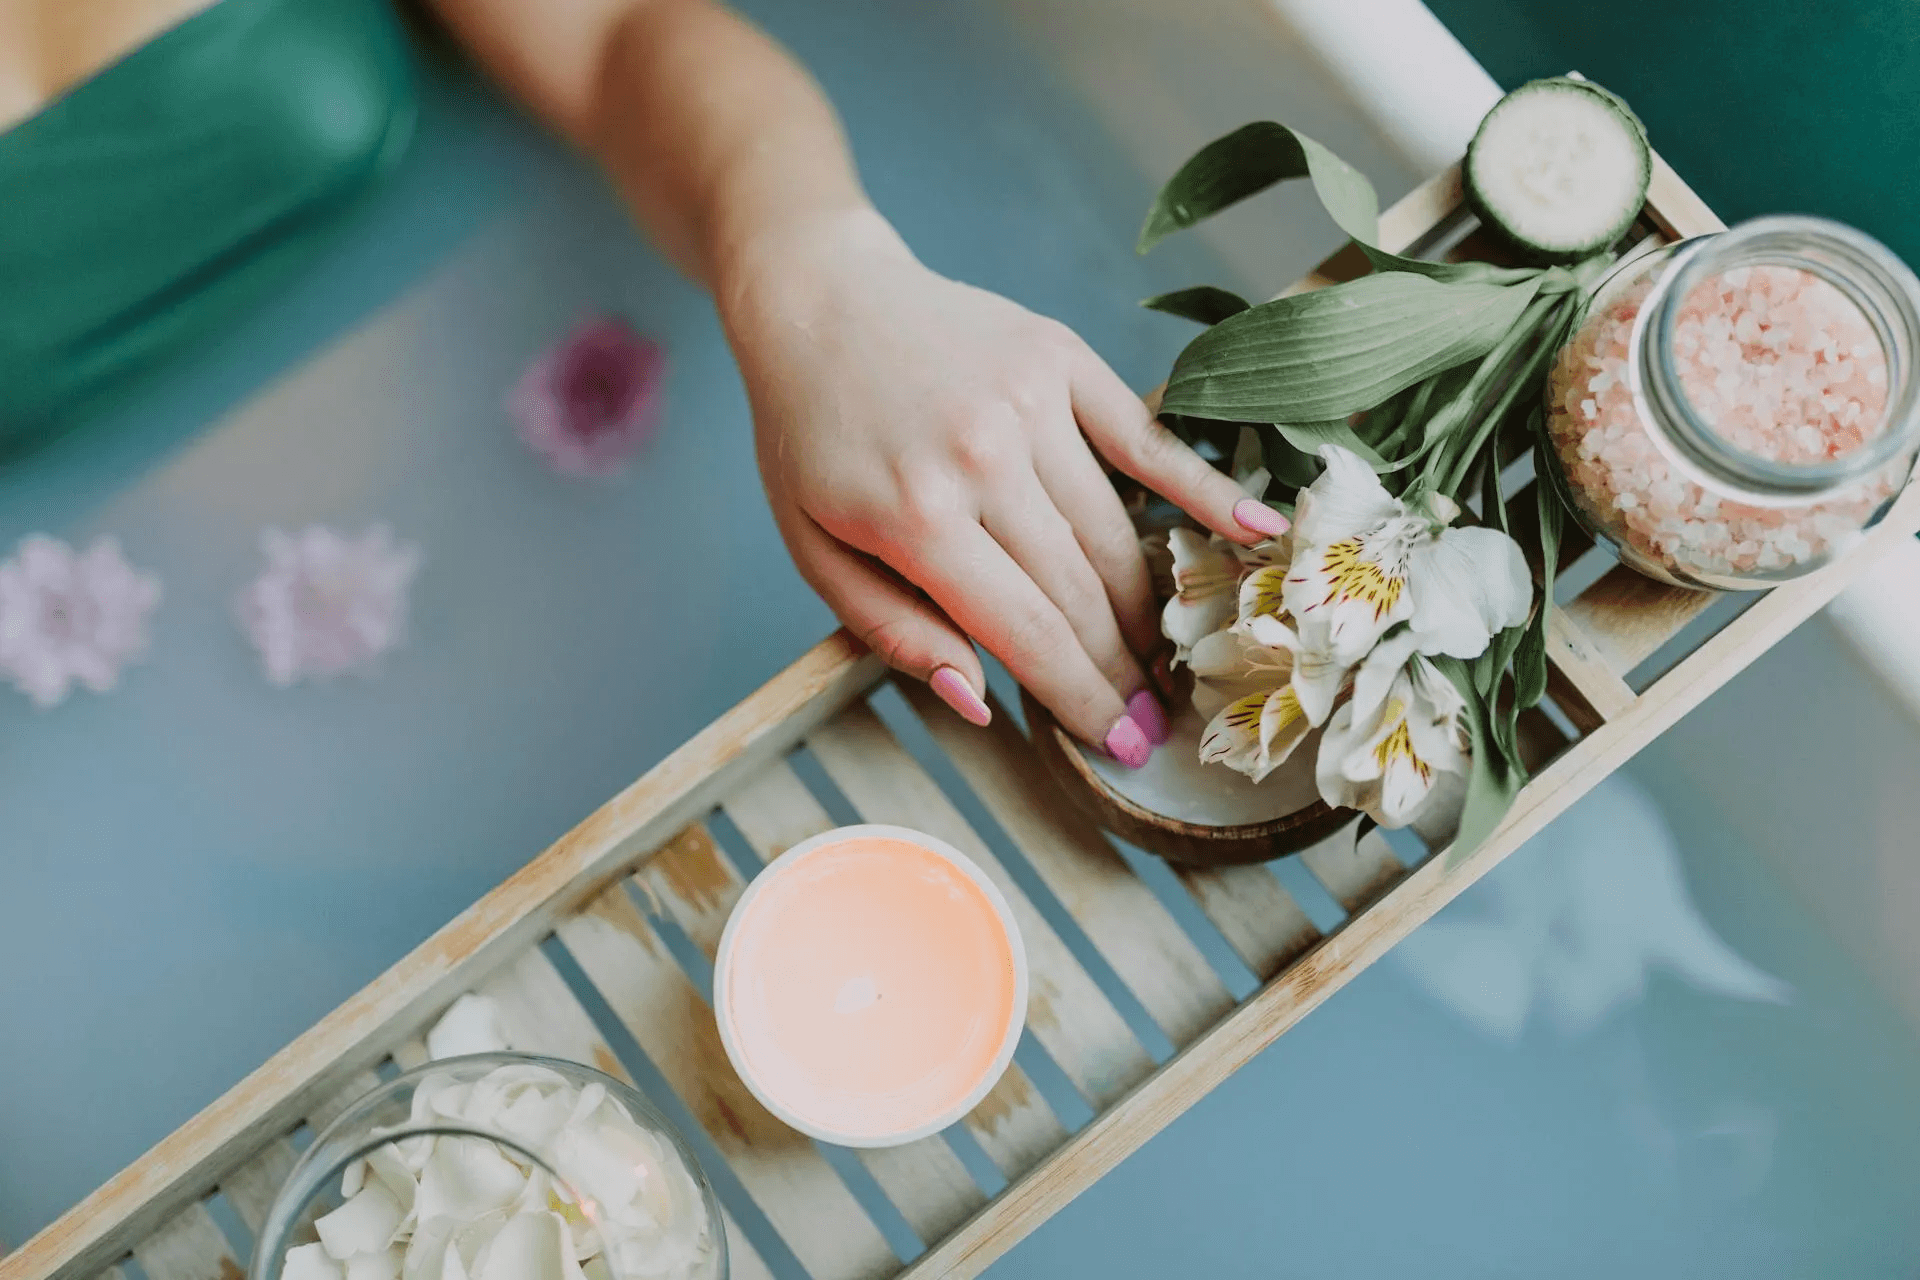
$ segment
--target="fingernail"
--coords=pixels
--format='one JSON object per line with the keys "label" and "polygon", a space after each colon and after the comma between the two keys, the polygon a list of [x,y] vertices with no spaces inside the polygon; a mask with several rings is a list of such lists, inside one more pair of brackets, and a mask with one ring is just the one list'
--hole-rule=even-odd
{"label": "fingernail", "polygon": [[986,726],[991,721],[991,710],[960,671],[950,666],[943,666],[936,671],[929,680],[930,687],[941,699],[964,719],[977,726]]}
{"label": "fingernail", "polygon": [[1103,744],[1107,752],[1116,760],[1129,768],[1136,769],[1143,767],[1150,757],[1152,749],[1146,734],[1130,714],[1121,718],[1108,731]]}
{"label": "fingernail", "polygon": [[1276,537],[1288,531],[1291,523],[1285,516],[1264,503],[1252,498],[1247,498],[1238,502],[1233,510],[1234,519],[1246,529],[1270,537]]}
{"label": "fingernail", "polygon": [[1165,743],[1169,736],[1167,721],[1161,705],[1149,690],[1141,689],[1129,698],[1126,702],[1129,718],[1140,727],[1150,744],[1157,746]]}

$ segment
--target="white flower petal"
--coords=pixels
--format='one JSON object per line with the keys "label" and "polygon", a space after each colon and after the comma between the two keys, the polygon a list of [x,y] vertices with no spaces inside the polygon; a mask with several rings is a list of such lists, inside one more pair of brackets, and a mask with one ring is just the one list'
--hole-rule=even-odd
{"label": "white flower petal", "polygon": [[1484,651],[1493,633],[1526,622],[1532,606],[1532,582],[1521,550],[1510,537],[1491,527],[1446,529],[1436,539],[1414,546],[1409,563],[1410,592],[1415,604],[1411,620],[1419,652],[1471,659]]}
{"label": "white flower petal", "polygon": [[371,1181],[337,1209],[317,1219],[314,1225],[320,1241],[333,1258],[343,1262],[358,1254],[384,1251],[392,1240],[405,1212],[391,1193],[377,1181]]}
{"label": "white flower petal", "polygon": [[1328,443],[1319,452],[1326,470],[1299,494],[1293,529],[1296,549],[1303,545],[1322,545],[1348,538],[1407,513],[1402,503],[1387,492],[1370,465],[1346,449]]}
{"label": "white flower petal", "polygon": [[415,1230],[407,1244],[402,1266],[402,1280],[455,1280],[450,1267],[459,1267],[458,1275],[464,1278],[465,1272],[457,1251],[450,1244],[458,1223],[449,1216],[418,1221]]}
{"label": "white flower petal", "polygon": [[1272,646],[1238,629],[1205,636],[1195,647],[1189,661],[1195,677],[1192,704],[1200,715],[1211,719],[1229,703],[1256,691],[1275,689],[1292,678],[1293,654],[1285,648]]}
{"label": "white flower petal", "polygon": [[1260,691],[1235,700],[1215,715],[1202,735],[1199,751],[1202,762],[1225,764],[1259,783],[1285,760],[1311,728],[1300,708],[1291,685]]}
{"label": "white flower petal", "polygon": [[346,1260],[344,1271],[346,1280],[399,1280],[403,1255],[397,1250],[389,1248],[356,1255]]}
{"label": "white flower petal", "polygon": [[509,1046],[500,1026],[498,1004],[490,997],[468,992],[459,997],[447,1010],[428,1033],[426,1039],[429,1057],[434,1060],[471,1054],[506,1051]]}
{"label": "white flower petal", "polygon": [[1341,693],[1348,685],[1351,669],[1325,652],[1305,649],[1296,654],[1292,680],[1295,696],[1311,725],[1325,724]]}
{"label": "white flower petal", "polygon": [[344,1280],[344,1267],[330,1255],[322,1244],[312,1243],[295,1247],[286,1252],[280,1280]]}
{"label": "white flower petal", "polygon": [[565,1222],[556,1212],[520,1213],[508,1220],[493,1239],[474,1272],[474,1280],[582,1280]]}
{"label": "white flower petal", "polygon": [[1414,607],[1408,582],[1410,551],[1425,529],[1413,519],[1399,519],[1339,542],[1297,548],[1285,584],[1284,602],[1305,647],[1323,651],[1344,667],[1359,662],[1386,631],[1410,617]]}
{"label": "white flower petal", "polygon": [[1380,641],[1356,670],[1353,683],[1353,701],[1356,716],[1364,721],[1373,718],[1387,695],[1395,679],[1414,652],[1415,638],[1410,628],[1403,628]]}
{"label": "white flower petal", "polygon": [[442,1137],[422,1172],[416,1202],[417,1214],[423,1221],[446,1215],[462,1221],[476,1219],[513,1203],[523,1190],[527,1175],[503,1154],[494,1143],[478,1138]]}
{"label": "white flower petal", "polygon": [[[1468,760],[1459,745],[1458,712],[1463,705],[1449,683],[1421,657],[1416,656],[1394,676],[1388,693],[1370,712],[1357,697],[1336,710],[1327,726],[1316,766],[1316,782],[1328,804],[1360,809],[1390,829],[1404,826],[1423,811],[1439,774],[1464,772]],[[1443,701],[1442,684],[1453,697]]]}
{"label": "white flower petal", "polygon": [[1247,569],[1231,544],[1217,535],[1209,536],[1187,528],[1178,528],[1168,531],[1168,547],[1172,557],[1174,591],[1162,612],[1162,633],[1176,644],[1175,661],[1185,660],[1194,644],[1206,635],[1224,627],[1234,616],[1236,586]]}
{"label": "white flower petal", "polygon": [[1257,618],[1279,621],[1284,611],[1285,587],[1289,570],[1287,566],[1271,565],[1255,569],[1238,585],[1236,619],[1242,625]]}

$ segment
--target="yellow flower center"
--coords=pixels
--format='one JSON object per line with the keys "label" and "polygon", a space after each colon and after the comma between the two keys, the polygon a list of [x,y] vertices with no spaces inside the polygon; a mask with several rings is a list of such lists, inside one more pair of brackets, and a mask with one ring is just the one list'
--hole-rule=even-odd
{"label": "yellow flower center", "polygon": [[[1243,614],[1247,617],[1265,616],[1280,617],[1284,609],[1283,596],[1286,572],[1278,567],[1268,566],[1254,571],[1242,588]],[[1248,602],[1248,592],[1252,598]]]}
{"label": "yellow flower center", "polygon": [[1396,758],[1402,758],[1414,768],[1423,783],[1431,783],[1432,768],[1416,755],[1412,743],[1404,705],[1399,699],[1392,699],[1385,709],[1385,717],[1398,720],[1394,727],[1375,748],[1374,757],[1377,766],[1383,776]]}
{"label": "yellow flower center", "polygon": [[1397,573],[1389,573],[1381,562],[1367,558],[1365,540],[1360,536],[1330,544],[1324,553],[1323,564],[1329,578],[1328,594],[1320,603],[1324,606],[1339,600],[1357,600],[1374,605],[1376,621],[1395,607],[1405,586],[1405,580]]}

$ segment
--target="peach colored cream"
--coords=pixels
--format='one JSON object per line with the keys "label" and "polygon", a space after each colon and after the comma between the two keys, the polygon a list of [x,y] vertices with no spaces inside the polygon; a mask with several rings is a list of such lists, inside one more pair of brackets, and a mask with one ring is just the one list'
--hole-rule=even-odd
{"label": "peach colored cream", "polygon": [[1013,945],[993,902],[963,870],[931,850],[897,837],[862,835],[821,845],[769,873],[732,922],[723,993],[736,1064],[757,1094],[809,1130],[855,1143],[915,1132],[963,1105],[1004,1062],[1001,1052],[1014,1023],[1018,981]]}

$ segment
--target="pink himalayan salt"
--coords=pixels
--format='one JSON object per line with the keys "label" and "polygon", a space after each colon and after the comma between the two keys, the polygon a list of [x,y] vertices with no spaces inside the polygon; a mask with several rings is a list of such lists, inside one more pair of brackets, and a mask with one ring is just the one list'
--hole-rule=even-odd
{"label": "pink himalayan salt", "polygon": [[[1640,422],[1627,381],[1628,347],[1634,321],[1656,278],[1651,273],[1589,319],[1559,356],[1548,382],[1548,431],[1576,501],[1596,525],[1652,564],[1683,578],[1773,576],[1826,560],[1855,536],[1898,481],[1885,472],[1838,500],[1787,508],[1749,506],[1719,497],[1676,470]],[[1795,267],[1764,266],[1729,270],[1698,285],[1683,301],[1676,319],[1673,355],[1683,390],[1701,419],[1736,448],[1759,458],[1795,466],[1827,461],[1850,453],[1884,428],[1887,387],[1886,357],[1863,314],[1830,283]]]}

